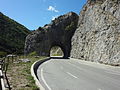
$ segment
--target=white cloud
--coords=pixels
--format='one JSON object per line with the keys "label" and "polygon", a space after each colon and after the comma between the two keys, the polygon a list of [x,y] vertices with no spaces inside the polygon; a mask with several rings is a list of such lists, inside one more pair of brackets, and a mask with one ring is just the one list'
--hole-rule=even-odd
{"label": "white cloud", "polygon": [[51,6],[49,6],[47,10],[49,11],[58,12],[59,12],[55,7]]}
{"label": "white cloud", "polygon": [[52,20],[55,20],[56,17],[57,19],[58,15],[54,16],[52,16]]}

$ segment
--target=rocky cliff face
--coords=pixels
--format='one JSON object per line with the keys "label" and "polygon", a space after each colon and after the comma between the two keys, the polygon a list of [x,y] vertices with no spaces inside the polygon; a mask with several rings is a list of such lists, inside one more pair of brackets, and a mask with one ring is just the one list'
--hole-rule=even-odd
{"label": "rocky cliff face", "polygon": [[78,27],[72,39],[72,44],[71,57],[76,58],[87,60],[104,63],[111,64],[113,65],[120,64],[120,0],[88,0],[86,5],[84,5],[83,9],[80,13],[79,18]]}
{"label": "rocky cliff face", "polygon": [[50,55],[51,56],[63,56],[63,53],[60,47],[54,46],[56,47],[51,48]]}
{"label": "rocky cliff face", "polygon": [[62,49],[64,53],[64,57],[68,57],[70,55],[71,45],[71,39],[76,29],[76,28],[78,21],[78,15],[72,12],[68,13],[64,15],[60,16],[54,20],[49,24],[48,24],[41,28],[41,27],[39,28],[31,34],[27,36],[25,44],[25,54],[28,54],[32,52],[36,51],[38,55],[45,56],[49,56],[50,54],[50,49],[55,46],[58,46],[62,48],[60,49]]}

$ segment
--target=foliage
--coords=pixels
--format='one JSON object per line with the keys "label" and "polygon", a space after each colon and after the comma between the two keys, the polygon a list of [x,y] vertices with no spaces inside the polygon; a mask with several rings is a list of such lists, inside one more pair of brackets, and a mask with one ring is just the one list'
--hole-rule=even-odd
{"label": "foliage", "polygon": [[50,56],[63,56],[63,51],[62,50],[59,46],[56,46],[52,47],[50,52]]}
{"label": "foliage", "polygon": [[23,53],[24,48],[24,44],[26,36],[30,33],[30,31],[22,25],[13,20],[6,16],[1,13],[0,14],[0,51],[3,51],[9,53],[15,53],[20,54],[18,53]]}
{"label": "foliage", "polygon": [[3,57],[7,55],[7,52],[0,51],[0,57]]}
{"label": "foliage", "polygon": [[35,51],[33,52],[32,52],[27,56],[37,56],[37,52]]}
{"label": "foliage", "polygon": [[74,22],[71,22],[71,24],[67,26],[66,26],[65,30],[69,31],[70,30],[74,29],[75,27],[75,26]]}

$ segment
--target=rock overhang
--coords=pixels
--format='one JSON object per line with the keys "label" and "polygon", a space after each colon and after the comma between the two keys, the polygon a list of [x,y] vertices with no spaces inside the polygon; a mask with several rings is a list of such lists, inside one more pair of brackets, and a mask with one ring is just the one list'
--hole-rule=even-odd
{"label": "rock overhang", "polygon": [[26,37],[25,46],[25,51],[24,49],[25,54],[28,54],[32,52],[36,51],[38,55],[43,56],[49,56],[50,54],[50,49],[54,46],[56,45],[57,46],[61,47],[62,51],[63,49],[64,57],[68,57],[70,56],[71,44],[71,39],[77,27],[78,20],[78,16],[77,14],[73,12],[69,12],[69,13],[60,16],[54,20],[51,20],[53,21],[49,24],[47,24],[43,27],[40,27],[36,30],[30,34]]}

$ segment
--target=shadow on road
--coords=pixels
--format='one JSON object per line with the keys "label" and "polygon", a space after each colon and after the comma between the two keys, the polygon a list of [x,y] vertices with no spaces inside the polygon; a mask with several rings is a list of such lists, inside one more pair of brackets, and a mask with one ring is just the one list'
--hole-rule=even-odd
{"label": "shadow on road", "polygon": [[50,59],[66,59],[66,60],[70,58],[60,57],[52,57],[51,55]]}

